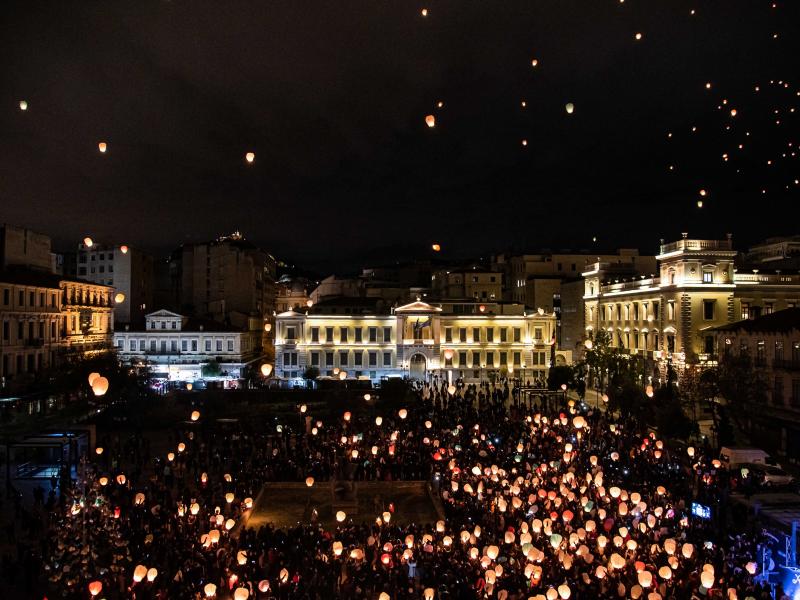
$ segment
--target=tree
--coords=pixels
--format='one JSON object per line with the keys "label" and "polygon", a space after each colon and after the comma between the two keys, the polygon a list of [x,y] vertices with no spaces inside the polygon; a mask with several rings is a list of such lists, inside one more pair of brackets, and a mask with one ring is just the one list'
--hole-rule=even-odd
{"label": "tree", "polygon": [[303,379],[310,381],[316,380],[316,378],[320,375],[320,371],[318,367],[311,365],[307,366],[303,372]]}
{"label": "tree", "polygon": [[212,377],[219,376],[221,372],[221,368],[220,364],[217,360],[213,360],[208,362],[203,365],[201,369],[201,373],[203,377]]}
{"label": "tree", "polygon": [[568,365],[558,365],[550,368],[548,373],[547,382],[548,389],[553,390],[558,390],[563,385],[574,389],[575,385],[574,377],[575,373],[573,367]]}

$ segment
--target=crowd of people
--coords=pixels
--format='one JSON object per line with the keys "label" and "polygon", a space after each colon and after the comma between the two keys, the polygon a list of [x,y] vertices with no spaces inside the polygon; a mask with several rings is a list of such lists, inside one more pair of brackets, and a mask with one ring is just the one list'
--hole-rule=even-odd
{"label": "crowd of people", "polygon": [[[416,386],[407,405],[381,414],[381,404],[325,417],[298,406],[297,421],[286,423],[245,423],[229,431],[209,426],[198,408],[174,434],[174,448],[154,458],[144,437],[106,446],[82,463],[78,482],[63,493],[42,546],[50,598],[255,598],[462,599],[553,600],[607,598],[653,600],[711,598],[767,600],[773,596],[769,587],[759,581],[758,532],[746,530],[746,519],[733,522],[726,510],[725,474],[706,447],[677,451],[638,424],[565,402],[560,406],[517,406],[505,385],[460,385],[456,391],[444,384]],[[376,515],[341,516],[287,528],[247,528],[247,516],[265,481],[305,481],[311,486],[328,479],[430,480],[442,515],[432,523],[410,523],[393,507]],[[688,504],[694,499],[714,508],[714,519],[693,517]]]}

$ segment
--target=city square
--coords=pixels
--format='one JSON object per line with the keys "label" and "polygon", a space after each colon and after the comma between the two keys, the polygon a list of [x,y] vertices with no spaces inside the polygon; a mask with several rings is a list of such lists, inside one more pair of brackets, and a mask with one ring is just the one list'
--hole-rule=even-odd
{"label": "city square", "polygon": [[37,599],[384,600],[800,600],[800,263],[798,143],[800,5],[784,2],[691,3],[634,0],[480,3],[189,2],[37,4],[13,1],[5,10],[0,128],[0,597]]}

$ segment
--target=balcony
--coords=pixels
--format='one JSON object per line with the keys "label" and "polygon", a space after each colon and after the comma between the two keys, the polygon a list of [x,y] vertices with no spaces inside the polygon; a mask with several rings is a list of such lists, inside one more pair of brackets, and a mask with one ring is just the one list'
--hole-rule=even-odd
{"label": "balcony", "polygon": [[774,359],[772,365],[774,369],[780,369],[787,370],[796,371],[800,370],[800,359],[793,360],[783,359]]}
{"label": "balcony", "polygon": [[725,250],[732,250],[732,240],[728,239],[724,240],[701,240],[684,239],[671,243],[660,245],[660,254],[666,254],[681,251]]}

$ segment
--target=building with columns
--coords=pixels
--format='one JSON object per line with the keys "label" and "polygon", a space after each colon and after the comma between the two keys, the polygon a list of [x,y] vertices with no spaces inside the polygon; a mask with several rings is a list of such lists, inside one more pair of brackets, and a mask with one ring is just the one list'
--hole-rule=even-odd
{"label": "building with columns", "polygon": [[418,300],[392,309],[389,314],[350,311],[338,313],[322,310],[325,306],[315,306],[313,311],[287,311],[276,316],[276,374],[287,379],[301,379],[307,367],[316,367],[322,376],[339,376],[343,371],[346,377],[376,381],[397,376],[425,381],[435,375],[451,380],[479,381],[495,376],[512,376],[527,379],[545,378],[551,362],[568,362],[570,358],[554,349],[555,315],[541,311],[526,312],[522,305],[488,302],[484,304],[468,301],[431,304]]}
{"label": "building with columns", "polygon": [[668,363],[679,368],[687,364],[714,363],[716,358],[714,329],[733,322],[797,305],[800,300],[800,276],[796,273],[768,272],[762,268],[751,269],[736,262],[739,256],[733,247],[731,235],[722,240],[691,240],[685,233],[682,239],[671,243],[661,243],[658,260],[658,275],[651,276],[605,262],[594,263],[584,273],[584,312],[586,337],[592,337],[601,329],[610,335],[612,345],[653,362],[654,371],[662,372]]}

